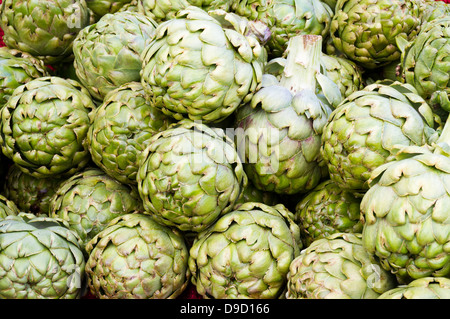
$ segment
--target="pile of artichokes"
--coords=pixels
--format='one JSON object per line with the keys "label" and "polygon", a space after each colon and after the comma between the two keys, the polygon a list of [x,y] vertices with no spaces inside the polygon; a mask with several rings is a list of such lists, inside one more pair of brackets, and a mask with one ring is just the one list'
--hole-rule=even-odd
{"label": "pile of artichokes", "polygon": [[60,299],[91,298],[118,299],[175,299],[194,291],[197,298],[224,299],[378,299],[450,298],[450,4],[446,1],[416,0],[226,0],[204,1],[182,0],[2,0],[0,22],[4,45],[0,50],[0,299]]}

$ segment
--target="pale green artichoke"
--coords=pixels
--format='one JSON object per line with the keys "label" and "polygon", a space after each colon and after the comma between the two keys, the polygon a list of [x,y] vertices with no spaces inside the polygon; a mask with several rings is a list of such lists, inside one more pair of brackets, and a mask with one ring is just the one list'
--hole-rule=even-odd
{"label": "pale green artichoke", "polygon": [[238,110],[236,116],[236,144],[239,153],[244,162],[245,171],[249,178],[258,189],[283,194],[292,194],[309,191],[315,187],[326,174],[326,170],[321,163],[320,151],[322,130],[327,122],[331,109],[330,103],[316,94],[316,82],[319,80],[325,93],[330,93],[340,101],[341,96],[338,88],[331,80],[320,74],[321,37],[314,35],[301,35],[291,38],[288,50],[287,62],[279,82],[275,77],[266,76],[262,88],[256,92],[250,103]]}
{"label": "pale green artichoke", "polygon": [[189,253],[182,234],[178,231],[158,223],[149,215],[133,213],[118,217],[111,221],[106,228],[99,233],[90,241],[86,247],[89,257],[86,263],[86,274],[88,278],[88,284],[92,293],[98,298],[107,299],[173,299],[180,295],[188,285],[190,274],[188,267],[188,261]]}
{"label": "pale green artichoke", "polygon": [[35,215],[49,215],[49,211],[50,201],[60,183],[65,179],[63,178],[38,178],[23,172],[17,165],[13,164],[10,167],[6,176],[3,187],[3,192],[7,198],[14,202],[21,211],[34,214]]}
{"label": "pale green artichoke", "polygon": [[87,135],[87,142],[93,162],[111,176],[123,183],[130,184],[137,184],[136,177],[138,166],[138,157],[148,144],[151,137],[157,133],[166,129],[173,120],[159,110],[150,105],[147,100],[140,82],[130,82],[108,93],[103,102],[95,111],[93,115],[94,120]]}
{"label": "pale green artichoke", "polygon": [[274,299],[280,297],[285,288],[289,266],[301,249],[300,235],[298,226],[292,220],[292,214],[281,204],[270,206],[260,203],[248,202],[240,206],[235,210],[224,215],[208,229],[198,235],[190,250],[189,265],[193,281],[197,291],[203,298],[228,299]]}
{"label": "pale green artichoke", "polygon": [[382,269],[377,260],[364,249],[361,238],[361,234],[341,233],[336,233],[324,238],[318,239],[300,253],[290,265],[288,276],[286,299],[376,299],[383,293],[395,287],[397,283],[391,273]]}
{"label": "pale green artichoke", "polygon": [[420,29],[424,7],[421,2],[423,0],[338,0],[333,18],[331,24],[330,34],[336,49],[346,55],[349,59],[354,61],[365,68],[370,69],[378,68],[400,58],[401,53],[396,44],[396,37],[403,37],[408,40],[414,39]]}
{"label": "pale green artichoke", "polygon": [[4,32],[4,42],[8,47],[29,53],[34,56],[41,59],[48,64],[58,63],[65,60],[73,59],[72,52],[73,41],[80,30],[89,25],[90,21],[90,14],[85,0],[3,0],[1,6],[1,15],[0,26]]}
{"label": "pale green artichoke", "polygon": [[137,0],[138,11],[147,15],[153,19],[159,22],[170,20],[177,17],[178,12],[183,10],[191,6],[195,6],[207,11],[218,9],[221,9],[225,11],[230,11],[230,6],[235,1],[231,0]]}
{"label": "pale green artichoke", "polygon": [[422,146],[433,141],[437,136],[436,130],[440,124],[425,100],[418,95],[416,90],[410,85],[394,82],[371,84],[347,97],[332,113],[328,122],[323,129],[321,154],[327,165],[331,180],[338,184],[341,188],[364,193],[368,188],[367,180],[374,169],[387,162],[394,160],[396,152],[402,147],[412,145]]}
{"label": "pale green artichoke", "polygon": [[414,86],[419,94],[426,100],[436,113],[447,116],[450,111],[450,15],[443,18],[433,20],[423,25],[420,32],[414,40],[408,43],[399,39],[399,46],[402,51],[401,61],[400,65],[401,69],[401,75],[405,82]]}
{"label": "pale green artichoke", "polygon": [[[151,104],[178,120],[185,118],[207,122],[218,122],[224,119],[234,112],[241,104],[249,101],[261,81],[263,69],[267,59],[266,51],[252,31],[252,27],[259,24],[250,22],[238,15],[220,10],[207,12],[199,8],[191,6],[179,12],[175,18],[162,23],[157,27],[155,39],[146,48],[142,55],[143,61],[143,68],[141,74],[141,82]],[[267,29],[263,26],[263,32]]]}
{"label": "pale green artichoke", "polygon": [[77,82],[69,79],[64,79],[54,76],[38,78],[18,87],[8,101],[1,110],[0,141],[3,154],[14,162],[24,172],[38,178],[57,177],[67,177],[84,168],[90,160],[90,155],[84,143],[91,121],[90,113],[95,106],[87,90]]}
{"label": "pale green artichoke", "polygon": [[82,83],[96,100],[102,101],[107,93],[123,84],[134,81],[140,81],[140,72],[142,68],[141,54],[154,37],[157,24],[147,16],[136,12],[125,11],[104,15],[98,22],[87,27],[78,34],[73,43],[73,50],[75,58],[74,63],[76,74]]}
{"label": "pale green artichoke", "polygon": [[37,78],[50,75],[49,74],[44,64],[41,60],[35,58],[31,55],[21,51],[13,49],[9,49],[6,47],[0,47],[0,107],[4,105],[17,87]]}
{"label": "pale green artichoke", "polygon": [[333,15],[333,11],[324,1],[316,0],[273,0],[269,1],[263,0],[240,0],[234,2],[232,6],[234,12],[251,20],[258,20],[263,22],[269,27],[271,34],[266,46],[271,57],[278,57],[282,56],[287,48],[289,39],[300,34],[309,34],[320,35],[325,38],[329,36],[330,26]]}
{"label": "pale green artichoke", "polygon": [[294,215],[295,219],[301,230],[301,235],[303,243],[307,247],[315,240],[326,237],[335,233],[361,233],[363,228],[363,220],[360,211],[361,198],[354,195],[355,194],[340,187],[335,183],[330,180],[325,180],[312,190],[298,202]]}
{"label": "pale green artichoke", "polygon": [[0,219],[0,299],[75,299],[81,297],[85,283],[85,260],[79,244],[79,238],[67,226],[63,221],[47,217],[37,217],[31,214],[21,214],[17,216],[10,216],[4,219]]}
{"label": "pale green artichoke", "polygon": [[395,274],[400,282],[407,282],[419,278],[432,276],[439,277],[450,276],[450,222],[448,206],[450,202],[450,191],[448,187],[450,180],[450,159],[446,156],[427,152],[423,146],[422,155],[415,148],[409,157],[403,154],[406,158],[402,160],[394,161],[381,166],[374,170],[369,181],[370,188],[365,194],[361,203],[361,211],[364,215],[363,242],[364,247],[368,253],[375,255],[379,258],[384,269],[388,270]]}
{"label": "pale green artichoke", "polygon": [[85,249],[86,244],[90,240],[107,226],[110,221],[119,216],[136,211],[143,211],[141,202],[136,189],[127,185],[122,184],[108,175],[98,168],[88,168],[81,172],[60,183],[50,202],[50,216],[59,218],[66,221],[71,229],[76,232],[81,239],[81,248]]}
{"label": "pale green artichoke", "polygon": [[247,179],[233,141],[227,137],[222,129],[209,127],[203,124],[187,120],[182,120],[152,137],[146,149],[142,152],[137,176],[138,190],[146,211],[151,212],[158,221],[169,226],[174,226],[183,231],[199,232],[205,229],[214,222],[220,215],[231,211],[247,183]]}
{"label": "pale green artichoke", "polygon": [[426,277],[424,278],[417,279],[411,282],[407,285],[402,285],[387,291],[378,297],[378,299],[450,299],[450,279],[443,277]]}

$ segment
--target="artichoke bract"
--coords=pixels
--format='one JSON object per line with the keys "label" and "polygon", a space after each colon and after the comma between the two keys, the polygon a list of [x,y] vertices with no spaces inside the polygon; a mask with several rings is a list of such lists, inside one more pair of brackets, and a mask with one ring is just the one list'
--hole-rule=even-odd
{"label": "artichoke bract", "polygon": [[208,229],[198,235],[190,249],[189,266],[192,276],[192,281],[196,287],[197,292],[205,298],[226,299],[244,299],[248,298],[261,299],[272,299],[279,298],[285,288],[289,266],[301,249],[300,234],[299,228],[292,220],[293,215],[281,204],[270,206],[260,203],[248,202],[240,206],[235,210],[224,215]]}
{"label": "artichoke bract", "polygon": [[[331,112],[331,107],[327,100],[319,98],[316,94],[316,81],[326,79],[323,75],[319,73],[322,40],[320,35],[301,35],[290,39],[286,66],[279,82],[274,77],[266,76],[267,81],[255,94],[250,103],[239,109],[236,115],[236,143],[238,151],[244,163],[245,172],[256,187],[261,190],[275,192],[279,194],[292,194],[309,191],[315,187],[326,173],[321,164],[320,151],[322,130],[326,123]],[[338,88],[329,78],[324,93],[330,92],[340,100],[340,92]]]}
{"label": "artichoke bract", "polygon": [[207,12],[197,7],[190,7],[179,12],[175,18],[162,23],[157,27],[155,39],[146,48],[142,55],[143,61],[143,68],[141,74],[141,82],[151,104],[178,120],[185,118],[207,122],[218,122],[223,120],[235,111],[241,104],[249,101],[261,81],[263,67],[267,60],[266,51],[252,31],[251,27],[259,24],[251,22],[233,13],[217,10]]}
{"label": "artichoke bract", "polygon": [[35,215],[49,215],[50,209],[50,201],[60,183],[66,179],[57,177],[53,178],[38,178],[23,172],[17,165],[14,164],[9,167],[4,183],[3,191],[6,197],[13,201],[21,211],[34,214]]}
{"label": "artichoke bract", "polygon": [[50,216],[64,220],[67,222],[71,230],[75,231],[81,239],[81,248],[85,249],[86,244],[90,240],[107,226],[110,221],[119,216],[136,211],[143,211],[141,202],[136,189],[130,186],[121,183],[108,175],[98,168],[94,167],[90,167],[76,174],[62,182],[56,190],[50,202]]}
{"label": "artichoke bract", "polygon": [[92,24],[80,31],[73,43],[73,50],[75,58],[74,63],[76,74],[82,83],[96,100],[102,101],[107,93],[123,84],[134,81],[140,81],[140,72],[142,68],[141,54],[154,37],[157,24],[148,17],[137,12],[124,11],[102,16],[98,22]]}
{"label": "artichoke bract", "polygon": [[230,11],[230,7],[234,0],[157,0],[159,1],[151,0],[137,0],[138,11],[145,14],[149,16],[153,19],[159,22],[166,21],[177,17],[178,12],[187,8],[190,6],[195,6],[207,11],[218,9],[221,9],[225,11]]}
{"label": "artichoke bract", "polygon": [[12,216],[17,215],[21,212],[14,201],[10,200],[9,198],[5,196],[0,194],[0,220],[9,216],[14,215]]}
{"label": "artichoke bract", "polygon": [[80,30],[89,25],[90,21],[90,14],[85,0],[3,0],[1,6],[1,15],[0,26],[4,32],[3,40],[8,47],[20,50],[28,53],[42,60],[47,64],[54,64],[66,60],[70,60],[72,56],[72,47],[74,39]]}
{"label": "artichoke bract", "polygon": [[136,177],[138,166],[138,157],[148,144],[151,137],[157,133],[166,129],[173,120],[148,103],[147,99],[140,82],[131,82],[121,86],[107,94],[102,104],[95,110],[93,123],[90,127],[87,138],[88,145],[93,162],[108,174],[124,184],[137,184]]}
{"label": "artichoke bract", "polygon": [[328,122],[323,129],[321,154],[328,168],[330,179],[344,189],[357,191],[363,193],[369,188],[367,182],[373,170],[384,163],[395,160],[395,154],[401,147],[413,145],[423,146],[437,138],[436,130],[440,125],[440,119],[434,115],[430,107],[411,85],[394,82],[379,83],[369,85],[347,97],[332,113]]}
{"label": "artichoke bract", "polygon": [[422,0],[339,0],[336,5],[335,12],[331,23],[330,34],[334,45],[336,49],[344,54],[351,60],[368,69],[374,69],[390,63],[400,58],[401,53],[396,44],[396,37],[403,37],[408,40],[414,39],[420,29],[422,20],[423,10]]}
{"label": "artichoke bract", "polygon": [[157,221],[169,226],[174,226],[183,231],[192,232],[198,232],[204,230],[210,225],[222,214],[229,212],[233,207],[247,183],[247,179],[233,141],[219,128],[211,128],[203,124],[187,120],[182,120],[152,137],[147,147],[141,154],[137,177],[138,189],[145,210],[152,213]]}
{"label": "artichoke bract", "polygon": [[17,216],[10,216],[0,221],[0,299],[75,299],[81,297],[85,287],[85,260],[79,245],[79,238],[67,226],[62,220],[46,217],[37,217],[31,214],[22,213]]}
{"label": "artichoke bract", "polygon": [[287,48],[289,39],[300,34],[310,34],[319,35],[323,37],[328,37],[333,14],[333,10],[324,2],[319,0],[273,0],[269,1],[263,0],[240,0],[233,3],[232,7],[235,12],[251,20],[257,20],[261,21],[267,25],[272,33],[266,45],[269,51],[270,57],[278,57],[282,56]]}
{"label": "artichoke bract", "polygon": [[401,62],[401,75],[406,83],[413,85],[419,94],[426,100],[436,113],[447,116],[450,111],[450,15],[444,18],[433,20],[423,25],[417,37],[409,43],[399,39],[399,46],[402,51]]}
{"label": "artichoke bract", "polygon": [[9,49],[6,47],[0,47],[0,106],[4,105],[17,87],[37,78],[47,76],[49,75],[44,64],[41,60],[35,58],[31,55],[21,51],[13,49]]}
{"label": "artichoke bract", "polygon": [[64,79],[54,76],[38,78],[16,88],[8,101],[1,110],[0,141],[3,154],[14,162],[24,172],[38,178],[57,177],[67,177],[84,168],[90,160],[90,155],[88,150],[84,145],[88,130],[92,120],[90,115],[95,106],[87,90],[77,82],[69,79]]}
{"label": "artichoke bract", "polygon": [[189,282],[190,274],[188,267],[189,252],[181,233],[175,229],[157,223],[151,216],[138,213],[131,213],[119,217],[111,221],[109,225],[91,240],[86,247],[89,257],[86,263],[86,273],[90,290],[96,297],[104,299],[173,299],[180,295],[184,290]]}
{"label": "artichoke bract", "polygon": [[361,233],[363,228],[363,221],[361,217],[360,208],[361,198],[356,196],[351,192],[341,188],[335,183],[330,180],[325,180],[312,190],[302,199],[298,203],[294,214],[296,223],[298,224],[301,230],[301,235],[304,245],[308,246],[316,239],[323,238],[335,233]]}
{"label": "artichoke bract", "polygon": [[397,283],[394,276],[389,272],[381,268],[377,260],[364,249],[361,238],[361,234],[336,233],[327,237],[318,239],[300,253],[292,262],[289,268],[286,299],[376,299],[383,293],[395,287]]}
{"label": "artichoke bract", "polygon": [[407,285],[402,285],[387,291],[378,297],[378,299],[450,299],[450,279],[443,277],[426,277],[424,278],[417,279],[411,282]]}

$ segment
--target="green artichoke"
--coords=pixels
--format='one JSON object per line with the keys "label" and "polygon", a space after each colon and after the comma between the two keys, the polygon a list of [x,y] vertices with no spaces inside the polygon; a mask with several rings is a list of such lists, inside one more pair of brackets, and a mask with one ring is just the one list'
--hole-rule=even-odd
{"label": "green artichoke", "polygon": [[411,157],[404,153],[405,159],[394,161],[381,166],[374,170],[369,180],[370,189],[365,193],[361,203],[361,211],[364,215],[363,242],[365,249],[371,254],[378,256],[384,269],[388,270],[395,274],[400,282],[406,282],[416,279],[430,276],[441,277],[450,276],[450,229],[448,204],[450,203],[450,192],[448,187],[450,180],[450,159],[446,156],[427,152],[423,146],[422,154],[415,150]]}
{"label": "green artichoke", "polygon": [[205,298],[225,299],[242,299],[246,298],[267,299],[279,298],[285,289],[287,274],[291,263],[298,254],[301,247],[299,229],[292,219],[292,213],[287,210],[284,205],[268,206],[264,204],[248,202],[240,206],[235,210],[224,215],[208,229],[198,235],[190,250],[189,265],[192,276],[192,281],[195,285],[198,293]]}
{"label": "green artichoke", "polygon": [[431,142],[437,135],[436,130],[440,124],[425,100],[420,97],[412,86],[396,82],[388,82],[371,84],[347,97],[332,113],[328,122],[323,129],[321,154],[327,165],[331,180],[338,184],[341,188],[364,193],[368,188],[367,180],[374,169],[387,162],[394,160],[396,152],[403,146],[416,145],[421,146]]}
{"label": "green artichoke", "polygon": [[334,45],[337,50],[345,54],[349,59],[354,61],[365,68],[370,69],[378,68],[400,58],[401,53],[396,44],[396,37],[402,37],[410,41],[415,38],[420,29],[424,7],[421,2],[423,0],[338,0],[333,18],[331,23],[330,34]]}
{"label": "green artichoke", "polygon": [[400,65],[401,69],[401,75],[406,82],[414,86],[419,94],[426,100],[436,113],[447,116],[450,111],[450,16],[446,16],[445,18],[433,20],[423,25],[421,30],[415,39],[408,43],[399,39],[399,46],[402,51],[401,61]]}
{"label": "green artichoke", "polygon": [[231,211],[247,183],[247,179],[233,141],[227,137],[222,129],[209,127],[203,124],[187,120],[183,120],[172,125],[166,130],[155,135],[151,138],[147,147],[141,154],[137,177],[138,189],[145,210],[152,213],[158,222],[170,226],[174,226],[183,231],[198,232],[203,230],[213,223],[220,215]]}
{"label": "green artichoke", "polygon": [[23,172],[16,164],[11,165],[5,178],[3,192],[6,197],[15,203],[20,210],[24,212],[31,213],[35,215],[49,215],[50,211],[50,201],[60,183],[65,179],[63,178],[38,178]]}
{"label": "green artichoke", "polygon": [[157,27],[155,39],[143,52],[143,68],[141,74],[141,82],[151,104],[178,120],[185,118],[207,122],[218,122],[224,119],[234,112],[241,104],[250,100],[261,80],[263,67],[267,59],[266,51],[253,34],[251,27],[260,25],[248,21],[238,15],[220,10],[206,12],[199,8],[191,6],[179,12],[176,18],[162,23]]}
{"label": "green artichoke", "polygon": [[302,239],[305,246],[309,246],[314,240],[327,237],[332,234],[337,233],[361,233],[363,228],[363,222],[360,212],[360,208],[361,198],[356,196],[352,192],[346,191],[330,180],[325,180],[312,190],[302,199],[298,202],[295,212],[295,222],[300,226]]}
{"label": "green artichoke", "polygon": [[107,93],[123,84],[134,81],[140,81],[140,72],[142,68],[141,54],[154,37],[157,24],[150,18],[137,12],[124,11],[104,15],[98,22],[87,27],[78,34],[73,43],[73,50],[75,58],[74,63],[76,74],[82,83],[96,100],[102,101]]}
{"label": "green artichoke", "polygon": [[105,228],[110,221],[119,216],[136,211],[143,211],[141,202],[138,194],[135,188],[120,183],[96,167],[92,168],[90,167],[66,180],[61,183],[57,189],[50,202],[50,216],[60,218],[68,223],[70,228],[77,233],[81,240],[81,248],[85,249],[86,243]]}
{"label": "green artichoke", "polygon": [[77,82],[72,80],[52,76],[38,78],[18,87],[8,101],[1,110],[0,139],[1,147],[4,155],[9,158],[26,173],[38,178],[55,177],[67,177],[84,168],[90,160],[90,155],[84,143],[91,122],[90,113],[95,107],[87,90]]}
{"label": "green artichoke", "polygon": [[311,34],[320,35],[325,38],[329,35],[331,21],[333,16],[333,11],[325,2],[318,0],[273,0],[269,1],[263,0],[240,0],[234,2],[232,8],[238,14],[252,20],[257,20],[261,21],[267,25],[271,32],[271,36],[266,45],[272,58],[282,56],[287,48],[289,39],[300,34]]}
{"label": "green artichoke", "polygon": [[[274,77],[267,76],[262,88],[256,92],[250,103],[239,109],[236,116],[236,144],[240,155],[244,162],[245,171],[250,179],[258,189],[283,194],[293,194],[312,190],[326,174],[321,163],[320,151],[322,130],[327,122],[331,109],[330,103],[316,94],[316,84],[317,80],[323,81],[326,77],[319,73],[322,37],[315,35],[300,35],[290,39],[286,64],[279,82]],[[329,79],[323,92],[331,92],[340,99],[340,92],[336,85]]]}
{"label": "green artichoke", "polygon": [[15,202],[11,200],[7,197],[3,195],[0,194],[0,220],[1,220],[11,215],[17,215],[21,212],[20,211]]}
{"label": "green artichoke", "polygon": [[95,111],[93,115],[94,119],[87,136],[87,141],[93,162],[111,176],[123,183],[130,184],[137,184],[136,177],[138,169],[138,157],[148,144],[151,137],[160,131],[166,130],[172,120],[160,111],[149,104],[140,82],[130,82],[108,93],[103,102]]}
{"label": "green artichoke", "polygon": [[42,61],[24,52],[13,49],[9,49],[6,47],[0,47],[0,107],[4,105],[17,87],[37,78],[49,75]]}
{"label": "green artichoke", "polygon": [[64,222],[53,218],[45,217],[37,217],[31,214],[21,214],[17,216],[10,216],[4,219],[0,219],[0,299],[73,299],[81,297],[85,281],[85,260],[79,245],[79,239],[74,232],[68,229]]}
{"label": "green artichoke", "polygon": [[70,60],[72,56],[72,48],[73,42],[78,32],[90,24],[90,14],[85,0],[3,0],[1,6],[1,15],[0,26],[4,32],[4,42],[10,48],[26,52],[42,60],[47,64],[54,64],[66,60]]}
{"label": "green artichoke", "polygon": [[442,1],[430,0],[424,0],[425,4],[425,7],[423,21],[422,23],[428,22],[433,20],[442,18],[446,17],[450,15],[450,3]]}
{"label": "green artichoke", "polygon": [[177,297],[187,286],[190,276],[188,265],[189,252],[182,235],[179,231],[157,223],[151,216],[137,213],[123,215],[112,220],[109,225],[92,239],[86,247],[89,257],[86,264],[86,274],[88,278],[88,284],[92,293],[98,298],[107,299],[172,299]]}
{"label": "green artichoke", "polygon": [[132,0],[85,0],[89,9],[91,9],[97,19],[97,20],[103,16],[109,13],[112,14],[118,11],[123,7],[128,4],[132,2]]}
{"label": "green artichoke", "polygon": [[407,285],[402,285],[387,291],[378,297],[378,299],[450,299],[450,279],[443,277],[426,277],[424,278],[417,279],[411,282]]}
{"label": "green artichoke", "polygon": [[341,233],[336,233],[324,238],[318,239],[300,253],[292,262],[289,268],[286,299],[376,299],[383,293],[395,287],[397,283],[391,273],[382,269],[377,260],[366,251],[362,245],[361,234]]}
{"label": "green artichoke", "polygon": [[186,9],[190,6],[195,6],[207,11],[218,9],[221,9],[225,11],[230,11],[231,4],[235,1],[231,0],[156,0],[137,0],[138,11],[147,15],[156,21],[161,22],[173,19],[177,17],[179,11]]}

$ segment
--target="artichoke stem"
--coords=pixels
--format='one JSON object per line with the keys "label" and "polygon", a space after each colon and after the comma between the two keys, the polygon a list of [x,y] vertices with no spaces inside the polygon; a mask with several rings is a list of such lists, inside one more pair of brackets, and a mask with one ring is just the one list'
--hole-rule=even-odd
{"label": "artichoke stem", "polygon": [[280,80],[280,84],[289,89],[292,94],[294,95],[300,91],[306,89],[312,90],[314,93],[316,88],[316,74],[320,72],[320,59],[322,52],[322,37],[319,35],[298,35],[290,39],[287,50],[288,56],[287,54],[286,64],[282,76]]}

